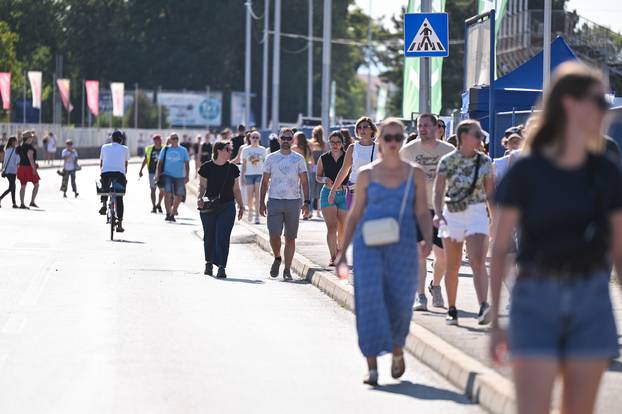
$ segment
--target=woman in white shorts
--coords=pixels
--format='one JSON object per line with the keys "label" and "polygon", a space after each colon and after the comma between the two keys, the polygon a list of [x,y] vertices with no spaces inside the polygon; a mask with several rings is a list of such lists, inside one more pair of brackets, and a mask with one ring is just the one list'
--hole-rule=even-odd
{"label": "woman in white shorts", "polygon": [[488,292],[488,276],[485,262],[489,229],[489,215],[486,206],[491,211],[494,178],[491,159],[479,150],[484,135],[478,122],[474,120],[465,120],[460,123],[457,129],[458,148],[441,158],[438,167],[434,191],[435,212],[443,212],[435,216],[434,223],[439,229],[439,235],[443,240],[447,266],[445,280],[449,306],[446,320],[449,325],[458,325],[458,316],[456,305],[458,282],[458,275],[462,260],[463,246],[465,242],[470,265],[473,272],[473,280],[479,304],[478,322],[482,325],[490,322],[490,307],[487,300]]}

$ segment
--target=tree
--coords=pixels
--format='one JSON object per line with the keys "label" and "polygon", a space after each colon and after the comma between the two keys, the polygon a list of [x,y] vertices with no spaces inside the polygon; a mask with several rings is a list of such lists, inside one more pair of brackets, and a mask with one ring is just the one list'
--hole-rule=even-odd
{"label": "tree", "polygon": [[[140,91],[138,94],[138,120],[137,128],[148,128],[153,129],[158,128],[158,106],[150,99],[147,96],[144,92]],[[125,116],[125,126],[134,127],[135,121],[135,106],[133,103],[129,108]],[[163,128],[167,128],[170,126],[167,120],[168,113],[165,107],[161,107],[161,122]]]}
{"label": "tree", "polygon": [[[18,59],[16,55],[16,45],[19,38],[18,34],[11,31],[7,23],[3,21],[0,21],[0,72],[11,72],[11,96],[14,97],[20,93],[23,85],[24,80],[22,72],[22,64]],[[8,114],[3,114],[4,121],[8,121]]]}

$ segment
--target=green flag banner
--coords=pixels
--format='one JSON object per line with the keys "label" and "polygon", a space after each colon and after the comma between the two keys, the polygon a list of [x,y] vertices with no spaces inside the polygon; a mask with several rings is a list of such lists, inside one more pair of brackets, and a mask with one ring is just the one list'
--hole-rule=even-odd
{"label": "green flag banner", "polygon": [[[478,0],[478,15],[489,11],[495,8],[495,56],[496,54],[496,45],[498,41],[499,37],[499,31],[502,25],[503,20],[507,11],[507,6],[508,0]],[[495,78],[496,76],[496,67],[495,69]]]}
{"label": "green flag banner", "polygon": [[[419,82],[420,64],[420,58],[405,58],[404,66],[403,99],[402,114],[403,118],[410,119],[412,112],[419,113],[419,98],[420,86]],[[442,105],[442,80],[443,58],[430,58],[431,66],[431,109],[433,113],[440,113]],[[421,0],[409,0],[406,13],[417,13],[421,12]],[[432,12],[443,12],[445,9],[445,0],[432,0]]]}

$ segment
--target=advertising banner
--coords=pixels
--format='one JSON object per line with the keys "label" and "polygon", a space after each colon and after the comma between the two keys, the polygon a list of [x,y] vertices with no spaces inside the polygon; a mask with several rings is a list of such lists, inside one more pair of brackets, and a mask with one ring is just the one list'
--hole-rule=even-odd
{"label": "advertising banner", "polygon": [[0,95],[2,99],[3,104],[2,109],[5,110],[9,110],[10,108],[11,76],[11,72],[0,72]]}
{"label": "advertising banner", "polygon": [[110,86],[112,98],[112,115],[115,117],[124,117],[124,83],[120,82],[112,82]]}
{"label": "advertising banner", "polygon": [[32,94],[32,107],[40,109],[41,107],[42,82],[42,72],[38,71],[28,71],[28,78],[30,83]]}
{"label": "advertising banner", "polygon": [[85,86],[87,98],[87,104],[90,111],[95,117],[99,116],[99,81],[93,80],[85,80]]}
{"label": "advertising banner", "polygon": [[164,91],[156,95],[158,104],[167,108],[169,123],[173,126],[192,127],[218,126],[222,125],[222,93],[218,92],[211,92],[208,97],[206,92],[201,93],[193,92],[168,92]]}
{"label": "advertising banner", "polygon": [[57,85],[63,105],[68,112],[70,112],[74,109],[70,101],[70,79],[57,79]]}

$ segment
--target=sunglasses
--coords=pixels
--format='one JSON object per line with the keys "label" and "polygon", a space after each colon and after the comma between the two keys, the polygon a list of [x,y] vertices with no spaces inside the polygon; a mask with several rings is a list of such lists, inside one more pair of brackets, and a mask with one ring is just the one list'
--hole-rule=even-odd
{"label": "sunglasses", "polygon": [[360,130],[361,129],[365,130],[366,129],[371,129],[371,126],[366,124],[362,124],[364,125],[360,125],[356,128]]}
{"label": "sunglasses", "polygon": [[586,98],[597,106],[599,110],[604,111],[602,112],[607,111],[610,107],[610,105],[604,95],[600,94],[594,94],[592,95],[588,95]]}
{"label": "sunglasses", "polygon": [[284,141],[291,141],[293,140],[293,136],[281,136],[280,139]]}
{"label": "sunglasses", "polygon": [[253,140],[259,140],[260,138],[261,137],[253,136],[250,138]]}
{"label": "sunglasses", "polygon": [[403,134],[392,134],[394,135],[389,134],[385,134],[384,136],[383,134],[383,140],[388,143],[393,142],[402,142],[404,138]]}
{"label": "sunglasses", "polygon": [[331,139],[330,144],[333,145],[340,145],[343,143],[340,141],[332,141]]}

